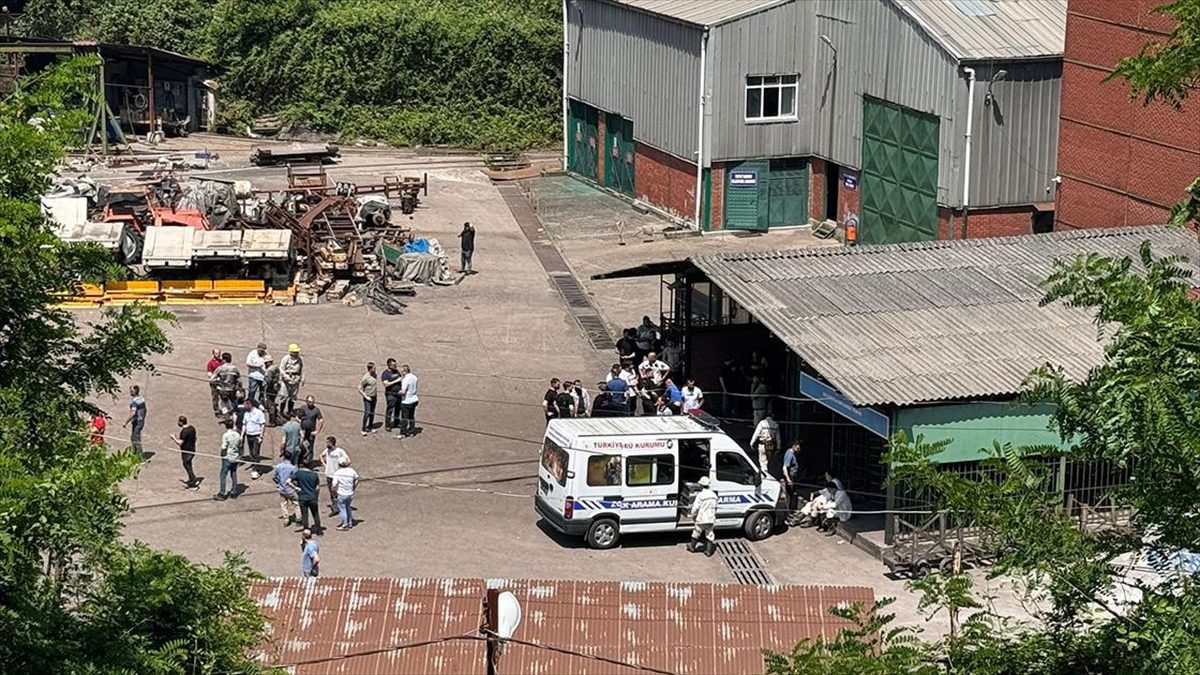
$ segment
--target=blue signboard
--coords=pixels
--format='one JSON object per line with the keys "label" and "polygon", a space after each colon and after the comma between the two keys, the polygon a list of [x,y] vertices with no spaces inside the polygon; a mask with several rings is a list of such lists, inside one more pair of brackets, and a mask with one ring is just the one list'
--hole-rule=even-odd
{"label": "blue signboard", "polygon": [[734,170],[729,173],[728,183],[732,187],[756,187],[758,183],[757,171],[751,170]]}
{"label": "blue signboard", "polygon": [[860,407],[856,406],[842,394],[830,386],[805,373],[800,374],[800,389],[801,393],[867,430],[885,439],[889,438],[890,426],[889,417],[869,407]]}
{"label": "blue signboard", "polygon": [[845,187],[851,189],[857,189],[859,177],[856,172],[848,171],[843,174],[843,182]]}

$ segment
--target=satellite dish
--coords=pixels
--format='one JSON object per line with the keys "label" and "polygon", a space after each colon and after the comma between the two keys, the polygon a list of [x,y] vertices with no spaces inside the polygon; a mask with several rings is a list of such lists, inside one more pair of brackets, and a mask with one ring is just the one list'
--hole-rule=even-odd
{"label": "satellite dish", "polygon": [[512,637],[521,621],[521,605],[513,593],[506,591],[499,594],[497,602],[497,625],[496,634],[502,639],[507,639]]}

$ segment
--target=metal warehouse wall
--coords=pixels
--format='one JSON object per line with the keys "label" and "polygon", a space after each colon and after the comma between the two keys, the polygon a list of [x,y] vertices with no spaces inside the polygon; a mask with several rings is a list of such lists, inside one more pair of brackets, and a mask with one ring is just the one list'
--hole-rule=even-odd
{"label": "metal warehouse wall", "polygon": [[[944,206],[961,207],[967,81],[958,62],[910,17],[888,0],[794,2],[713,28],[709,49],[711,85],[708,159],[716,162],[748,158],[816,155],[850,167],[861,167],[863,94],[869,95],[940,117],[938,202]],[[975,207],[1027,204],[1051,199],[1045,188],[1055,173],[1061,61],[1052,62],[976,64],[977,76],[973,159],[972,202]],[[753,125],[744,123],[744,82],[748,73],[800,73],[798,122]],[[995,84],[996,107],[986,112],[982,104],[993,68],[1009,70],[1008,81]],[[818,36],[827,35],[837,50],[837,66],[833,67],[833,52]],[[994,117],[985,131],[985,113]]]}
{"label": "metal warehouse wall", "polygon": [[634,139],[690,161],[695,162],[699,89],[699,58],[702,33],[700,28],[657,17],[647,13],[597,0],[569,0],[568,12],[570,51],[567,74],[569,95],[602,110],[633,119]]}
{"label": "metal warehouse wall", "polygon": [[[708,125],[709,147],[705,158],[715,161],[769,157],[789,157],[811,155],[811,137],[813,85],[812,60],[816,40],[814,4],[802,1],[795,1],[712,28],[710,35],[707,68],[711,76]],[[745,77],[751,74],[793,74],[800,74],[797,101],[798,122],[745,123]]]}

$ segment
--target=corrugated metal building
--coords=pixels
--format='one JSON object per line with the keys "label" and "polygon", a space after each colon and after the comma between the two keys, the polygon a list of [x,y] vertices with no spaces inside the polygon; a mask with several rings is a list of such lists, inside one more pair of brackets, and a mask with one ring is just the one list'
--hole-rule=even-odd
{"label": "corrugated metal building", "polygon": [[[569,171],[709,229],[759,230],[828,219],[857,222],[860,242],[881,243],[1024,233],[1051,229],[1066,0],[566,0],[565,141]],[[963,223],[964,197],[971,216]]]}
{"label": "corrugated metal building", "polygon": [[[659,275],[672,276],[661,324],[683,343],[685,369],[733,433],[749,415],[749,384],[736,371],[742,365],[764,379],[786,444],[800,438],[805,449],[800,458],[810,477],[828,468],[845,480],[860,507],[880,492],[886,468],[879,462],[886,440],[897,430],[934,440],[952,440],[937,461],[969,470],[995,442],[1032,446],[1061,444],[1062,439],[1048,427],[1052,409],[1014,403],[1031,371],[1047,363],[1060,367],[1068,377],[1081,379],[1105,358],[1092,311],[1058,302],[1042,305],[1043,283],[1058,262],[1089,253],[1138,261],[1141,244],[1149,240],[1157,257],[1179,256],[1183,269],[1200,275],[1200,249],[1195,232],[1162,226],[1068,231],[1016,237],[708,255],[605,273],[595,278]],[[1109,485],[1122,478],[1107,467],[1057,467],[1060,491],[1081,503],[1095,503]]]}

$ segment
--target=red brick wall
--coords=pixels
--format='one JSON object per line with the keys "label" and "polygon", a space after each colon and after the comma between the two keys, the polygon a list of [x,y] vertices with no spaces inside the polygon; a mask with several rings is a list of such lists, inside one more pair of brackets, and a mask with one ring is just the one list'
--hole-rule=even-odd
{"label": "red brick wall", "polygon": [[824,159],[813,157],[809,161],[810,166],[809,207],[809,217],[818,222],[823,221],[825,216],[825,186],[826,174],[829,166]]}
{"label": "red brick wall", "polygon": [[[1033,209],[1029,207],[1009,207],[983,210],[971,210],[967,225],[967,238],[978,238],[1023,235],[1032,234],[1032,227]],[[962,233],[962,222],[960,218],[956,218],[955,222],[958,235]]]}
{"label": "red brick wall", "polygon": [[608,153],[608,140],[606,136],[606,112],[601,109],[598,113],[598,125],[597,140],[599,147],[597,163],[597,182],[601,185],[605,185],[605,172],[606,156]]}
{"label": "red brick wall", "polygon": [[694,216],[695,203],[696,171],[695,165],[638,142],[635,146],[635,197],[690,221]]}
{"label": "red brick wall", "polygon": [[1149,12],[1160,0],[1069,0],[1064,65],[1058,166],[1062,180],[1057,195],[1055,229],[1067,229],[1165,223],[1169,207],[1183,197],[1183,191],[1200,173],[1200,101],[1190,100],[1180,111],[1159,103],[1143,106],[1140,99],[1130,100],[1128,87],[1121,81],[1101,82],[1120,57],[1136,55],[1146,42],[1164,39],[1172,28],[1170,20]]}
{"label": "red brick wall", "polygon": [[723,229],[723,209],[724,191],[725,169],[724,164],[716,163],[711,164],[711,204],[710,224],[709,229],[712,231],[718,231]]}
{"label": "red brick wall", "polygon": [[943,207],[939,207],[938,212],[938,239],[945,240],[958,237],[961,232],[961,222],[955,217],[953,223],[955,231],[952,234],[950,230],[951,224],[952,213],[949,208]]}

